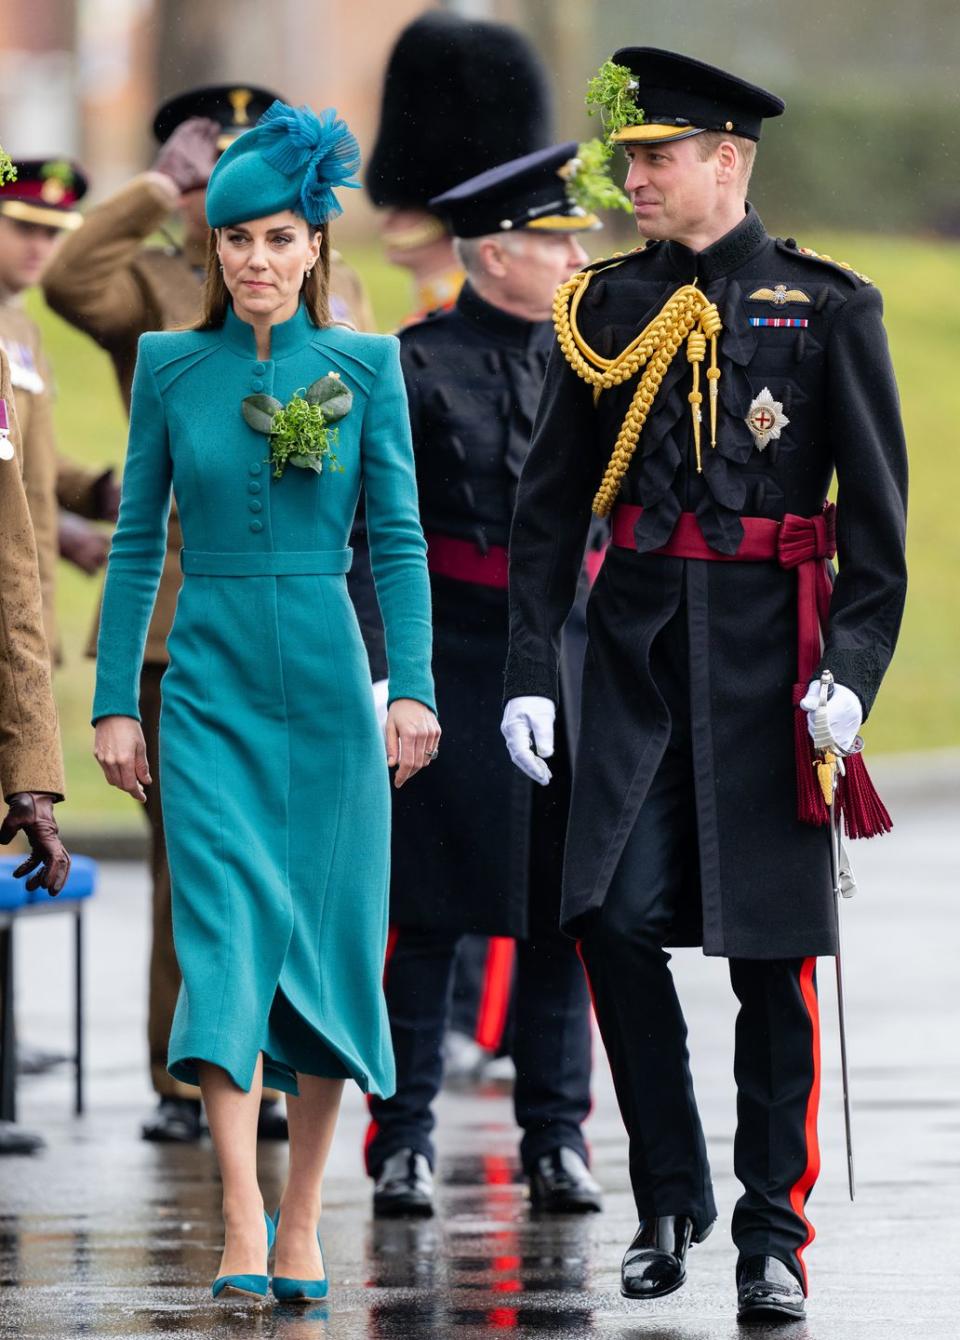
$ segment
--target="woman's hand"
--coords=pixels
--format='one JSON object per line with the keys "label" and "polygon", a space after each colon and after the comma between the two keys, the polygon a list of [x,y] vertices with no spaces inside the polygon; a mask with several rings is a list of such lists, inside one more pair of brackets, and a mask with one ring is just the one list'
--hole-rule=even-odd
{"label": "woman's hand", "polygon": [[397,699],[389,706],[385,731],[388,767],[398,767],[394,785],[399,789],[417,772],[431,761],[437,749],[441,731],[437,718],[430,709],[418,701],[410,699]]}
{"label": "woman's hand", "polygon": [[108,782],[142,802],[146,800],[143,787],[152,782],[142,730],[139,722],[131,717],[115,715],[101,718],[96,724],[94,754],[101,767]]}

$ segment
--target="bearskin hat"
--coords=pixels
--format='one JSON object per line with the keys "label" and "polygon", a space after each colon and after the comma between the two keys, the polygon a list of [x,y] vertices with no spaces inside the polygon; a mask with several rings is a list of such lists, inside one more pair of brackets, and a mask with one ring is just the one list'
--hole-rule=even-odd
{"label": "bearskin hat", "polygon": [[424,209],[431,198],[476,173],[550,144],[553,138],[551,98],[545,70],[527,38],[517,30],[501,23],[465,19],[450,12],[431,11],[412,22],[400,34],[386,68],[378,136],[367,167],[366,188],[375,206]]}

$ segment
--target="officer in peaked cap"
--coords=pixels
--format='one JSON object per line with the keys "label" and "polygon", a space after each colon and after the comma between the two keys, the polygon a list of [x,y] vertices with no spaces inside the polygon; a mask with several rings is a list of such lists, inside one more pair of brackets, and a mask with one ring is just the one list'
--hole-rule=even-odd
{"label": "officer in peaked cap", "polygon": [[[47,303],[65,319],[94,338],[111,355],[123,399],[128,405],[139,337],[143,332],[191,325],[198,315],[209,237],[205,214],[205,188],[210,173],[222,149],[252,126],[277,96],[269,90],[240,82],[189,90],[166,101],[155,114],[154,130],[161,145],[152,166],[90,211],[54,258],[43,279]],[[166,1070],[167,1045],[181,979],[172,940],[170,889],[157,773],[147,792],[147,813],[150,824],[153,917],[148,1026],[151,1077],[159,1105],[141,1128],[145,1140],[188,1143],[204,1133],[198,1090],[172,1078]],[[156,761],[162,679],[168,660],[166,645],[181,583],[179,553],[183,542],[175,507],[169,523],[167,556],[149,631],[141,679],[141,709],[149,756]],[[356,274],[335,251],[331,258],[331,315],[366,331],[374,327],[368,297]],[[280,1138],[286,1135],[286,1117],[274,1097],[261,1110],[260,1137]],[[173,211],[180,213],[184,240],[160,246],[147,243],[151,236],[164,230]],[[90,639],[89,654],[95,654],[96,627]]]}
{"label": "officer in peaked cap", "polygon": [[552,338],[549,316],[555,287],[586,261],[578,234],[600,223],[571,200],[568,190],[575,144],[551,146],[488,170],[429,200],[430,209],[449,226],[468,277],[454,307],[407,326],[400,335],[433,597],[434,671],[450,744],[424,777],[428,789],[411,803],[395,792],[391,865],[391,944],[384,982],[397,1064],[396,1094],[372,1101],[366,1153],[377,1215],[432,1214],[433,1101],[441,1084],[443,1035],[458,943],[468,933],[517,938],[513,1048],[516,1118],[522,1129],[521,1157],[534,1208],[547,1212],[588,1212],[601,1208],[601,1191],[591,1176],[582,1126],[590,1109],[590,1010],[587,988],[574,943],[558,933],[559,887],[577,698],[578,656],[568,643],[561,656],[564,691],[554,791],[543,792],[516,772],[498,746],[497,731],[507,630],[507,534]]}
{"label": "officer in peaked cap", "polygon": [[38,326],[23,305],[23,296],[37,284],[65,233],[75,230],[83,220],[76,207],[87,191],[87,180],[80,166],[64,158],[17,159],[15,180],[0,184],[0,344],[6,352],[18,401],[18,413],[23,449],[23,480],[35,533],[41,585],[44,624],[51,656],[58,659],[55,588],[58,557],[63,557],[91,575],[105,563],[110,538],[88,521],[115,520],[119,491],[111,469],[92,470],[59,453],[53,422],[51,380]]}
{"label": "officer in peaked cap", "polygon": [[[556,337],[533,441],[520,484],[510,543],[510,638],[503,731],[517,766],[536,778],[550,750],[557,691],[556,641],[573,600],[591,512],[612,517],[612,542],[593,592],[563,883],[562,924],[579,938],[629,1140],[629,1171],[641,1223],[622,1263],[622,1290],[638,1300],[665,1295],[684,1284],[687,1248],[708,1234],[717,1214],[685,1043],[685,1025],[668,966],[670,945],[700,944],[706,954],[726,957],[739,1006],[734,1066],[739,1098],[733,1166],[744,1188],[733,1214],[739,1317],[748,1322],[802,1317],[807,1283],[803,1254],[814,1234],[804,1209],[819,1170],[816,1123],[820,1076],[815,956],[838,953],[827,806],[817,786],[809,727],[825,669],[835,681],[825,710],[832,741],[851,752],[894,649],[905,597],[906,450],[877,289],[850,267],[768,234],[745,193],[762,122],[784,111],[779,97],[721,70],[672,52],[636,47],[619,50],[591,86],[609,134],[630,159],[625,185],[645,248],[590,265],[560,289],[555,307]],[[857,753],[850,753],[838,801],[851,836],[882,833],[890,824]],[[828,560],[837,550],[840,570],[831,585]],[[837,509],[824,504],[836,474]]]}

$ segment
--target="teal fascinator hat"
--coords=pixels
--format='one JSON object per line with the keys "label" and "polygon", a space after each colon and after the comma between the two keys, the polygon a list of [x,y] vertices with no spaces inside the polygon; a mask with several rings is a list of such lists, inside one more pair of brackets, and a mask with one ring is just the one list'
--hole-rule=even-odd
{"label": "teal fascinator hat", "polygon": [[357,140],[334,108],[325,109],[318,115],[305,105],[296,109],[278,100],[271,105],[253,128],[240,135],[222,154],[209,177],[205,203],[208,224],[212,229],[292,209],[311,224],[320,225],[340,215],[342,210],[334,194],[334,188],[359,188],[358,172],[361,160]]}

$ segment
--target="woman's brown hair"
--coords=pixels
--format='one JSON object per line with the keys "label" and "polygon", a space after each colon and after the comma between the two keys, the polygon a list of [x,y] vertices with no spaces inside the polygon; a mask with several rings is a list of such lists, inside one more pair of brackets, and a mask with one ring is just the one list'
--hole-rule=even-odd
{"label": "woman's brown hair", "polygon": [[[201,330],[218,329],[223,326],[231,299],[225,283],[217,251],[217,235],[215,230],[210,230],[206,270],[201,299],[200,318],[188,329]],[[321,231],[321,241],[318,259],[310,274],[304,278],[301,294],[308,315],[317,327],[324,328],[332,324],[329,306],[330,254],[329,228],[315,229],[308,225],[311,231]]]}

